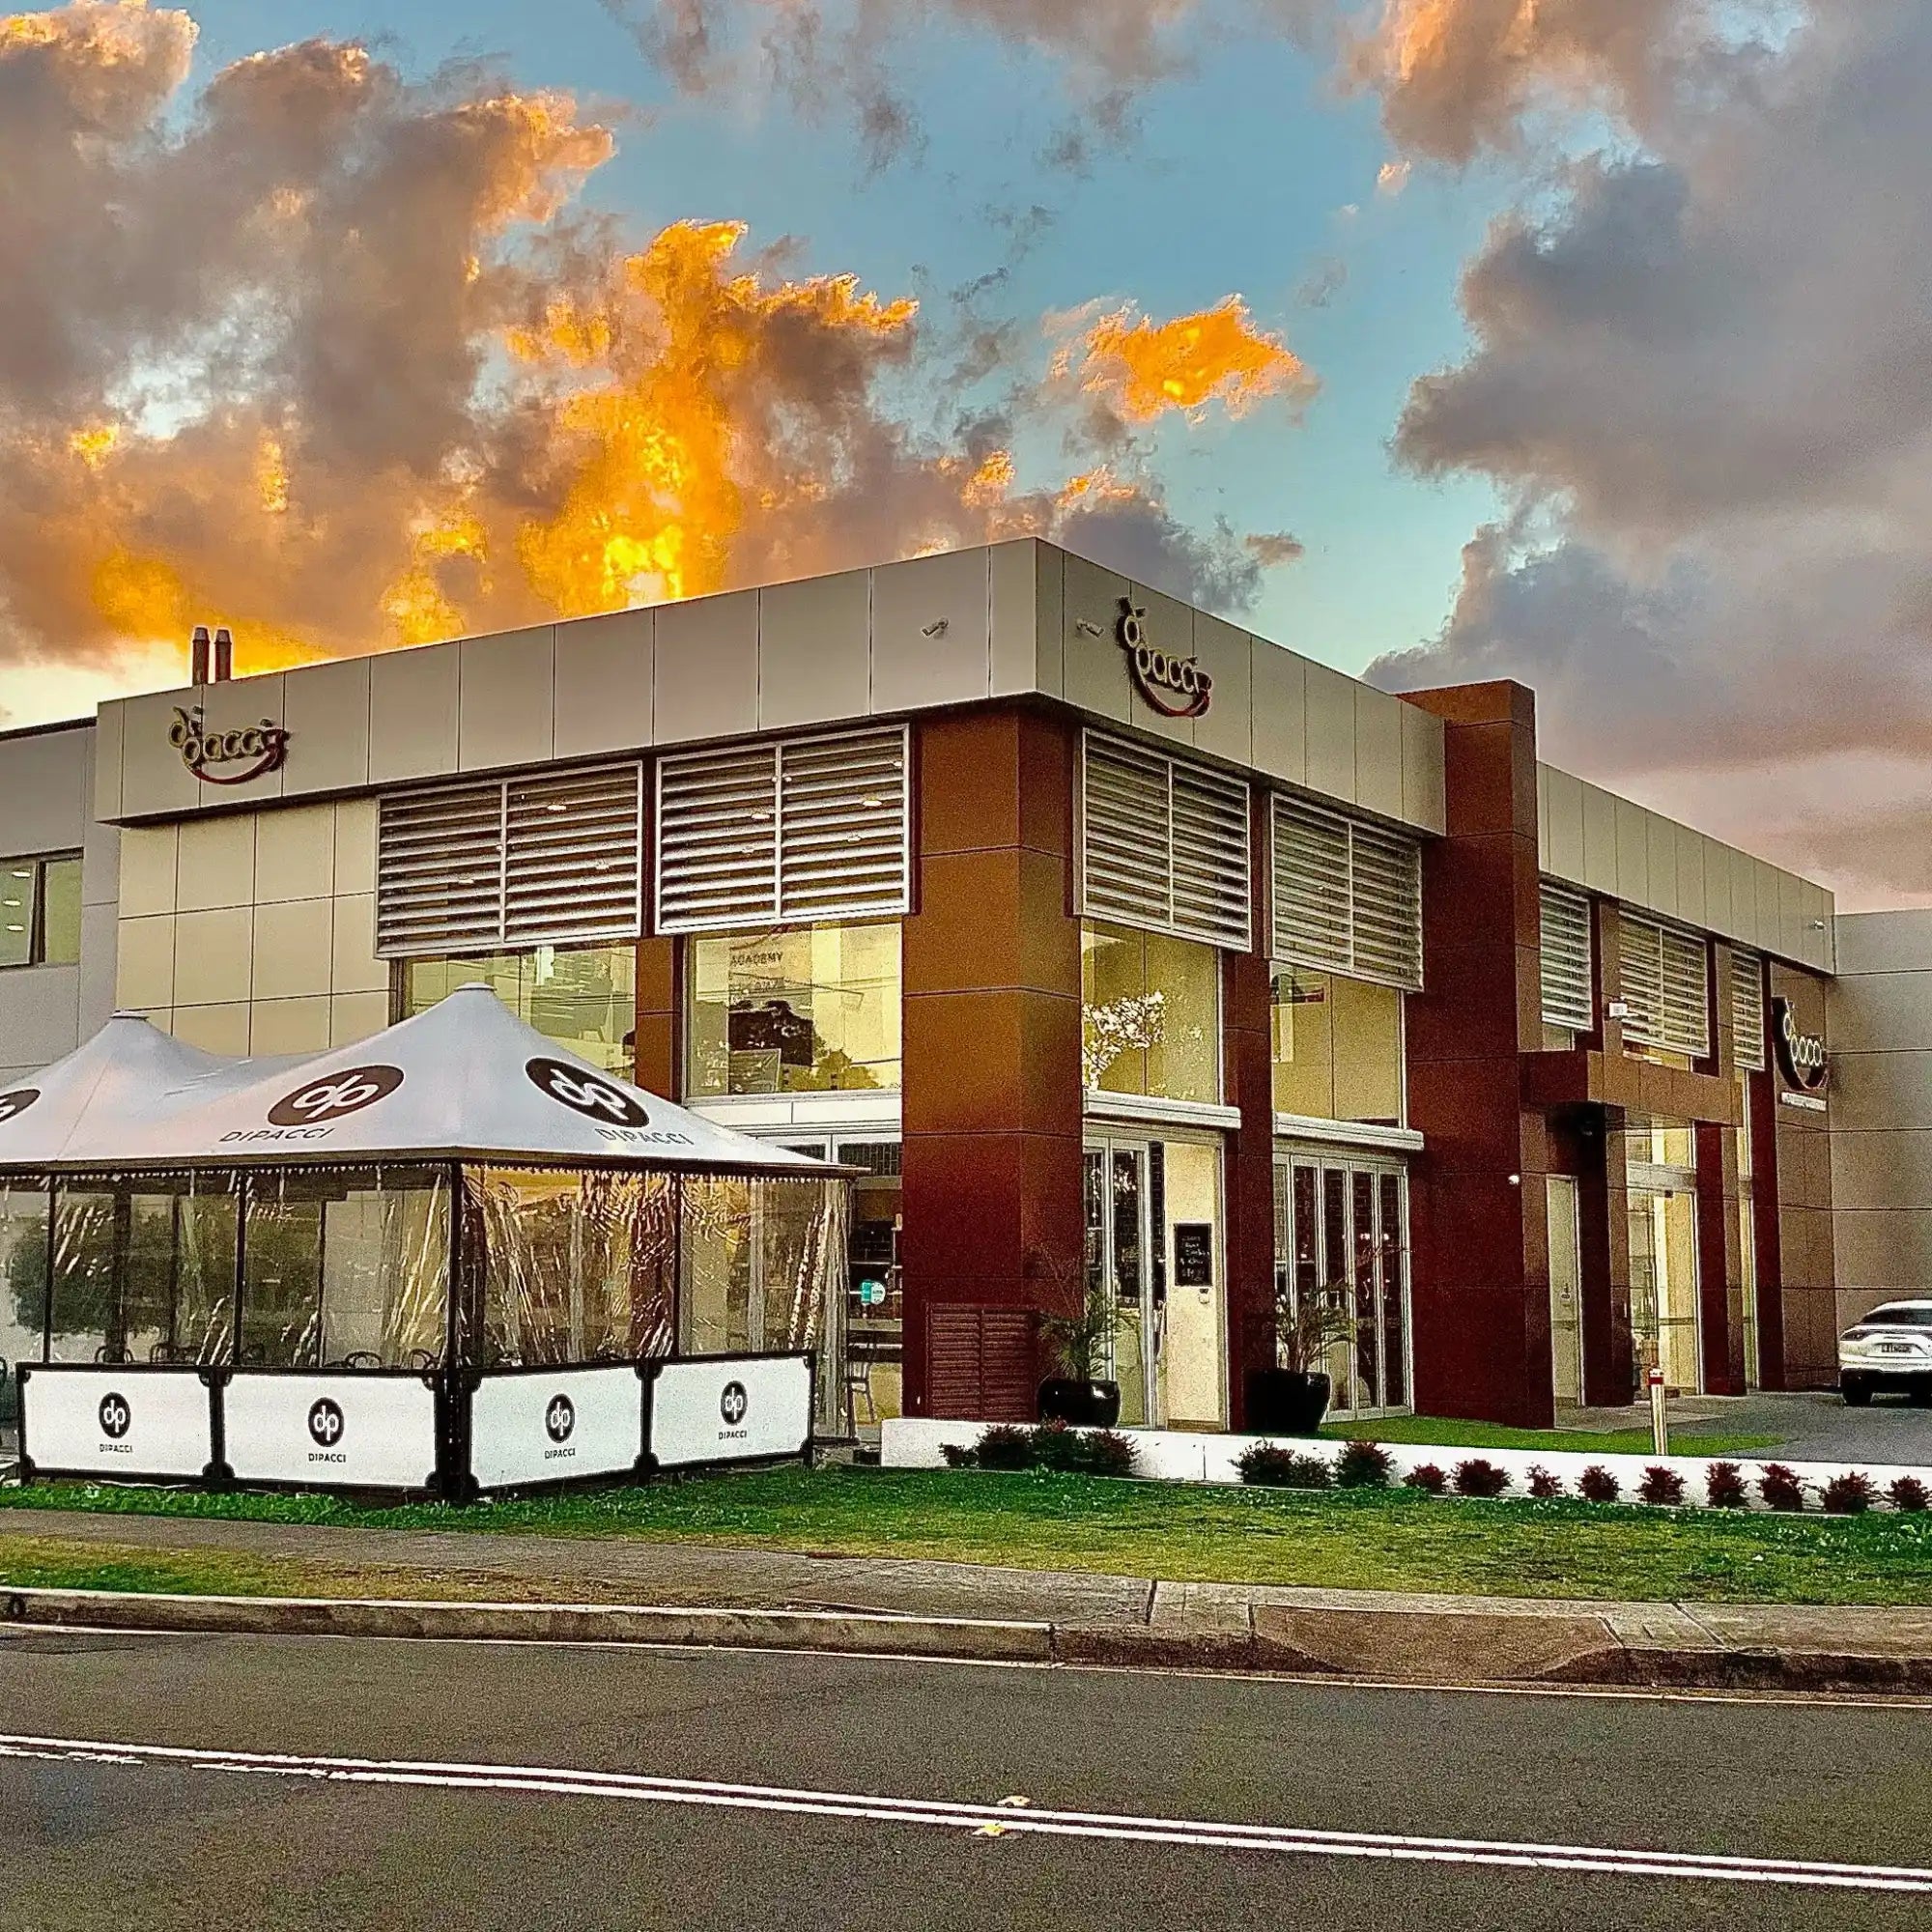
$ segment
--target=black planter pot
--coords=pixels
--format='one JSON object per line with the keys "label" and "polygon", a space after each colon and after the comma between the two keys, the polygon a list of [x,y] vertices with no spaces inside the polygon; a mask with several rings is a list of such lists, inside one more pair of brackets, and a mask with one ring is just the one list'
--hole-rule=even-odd
{"label": "black planter pot", "polygon": [[1040,1383],[1037,1394],[1038,1409],[1041,1420],[1062,1422],[1070,1427],[1112,1428],[1120,1416],[1121,1391],[1118,1382],[1050,1378]]}
{"label": "black planter pot", "polygon": [[1329,1376],[1265,1368],[1250,1374],[1246,1386],[1246,1427],[1249,1433],[1269,1435],[1306,1436],[1317,1434],[1330,1401],[1331,1383]]}

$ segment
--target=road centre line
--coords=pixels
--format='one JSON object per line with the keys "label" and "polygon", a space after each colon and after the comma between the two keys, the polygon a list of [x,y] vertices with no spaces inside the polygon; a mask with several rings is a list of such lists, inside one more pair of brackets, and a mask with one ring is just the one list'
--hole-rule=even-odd
{"label": "road centre line", "polygon": [[336,1757],[212,1749],[138,1743],[0,1734],[0,1758],[146,1768],[185,1768],[330,1782],[643,1802],[894,1824],[980,1833],[990,1824],[1003,1835],[1089,1838],[1197,1849],[1469,1865],[1869,1892],[1932,1892],[1932,1869],[1673,1852],[1656,1849],[1548,1844],[1349,1832],[894,1797],[550,1767]]}

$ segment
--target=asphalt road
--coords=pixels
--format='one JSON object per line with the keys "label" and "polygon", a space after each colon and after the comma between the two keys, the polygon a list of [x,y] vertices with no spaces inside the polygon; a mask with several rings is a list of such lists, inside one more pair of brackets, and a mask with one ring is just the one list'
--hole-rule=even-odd
{"label": "asphalt road", "polygon": [[1905,1893],[1857,1872],[1843,1889],[1799,1884],[1762,1861],[1801,1861],[1893,1869],[1932,1865],[1932,1708],[1424,1691],[1176,1676],[766,1656],[309,1639],[133,1638],[12,1633],[0,1651],[0,1926],[7,1928],[443,1927],[587,1928],[1321,1927],[1323,1932],[1673,1928],[1921,1928],[1932,1920],[1932,1889]]}

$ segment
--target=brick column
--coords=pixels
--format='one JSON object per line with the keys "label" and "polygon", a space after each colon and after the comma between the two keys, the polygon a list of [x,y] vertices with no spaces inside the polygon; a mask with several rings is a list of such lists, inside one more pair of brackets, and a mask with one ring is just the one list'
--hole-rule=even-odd
{"label": "brick column", "polygon": [[[1636,1366],[1631,1322],[1631,1273],[1629,1233],[1628,1152],[1625,1109],[1608,1105],[1593,1110],[1599,1161],[1586,1167],[1579,1194],[1585,1404],[1622,1407],[1636,1398]],[[1593,1040],[1613,1064],[1623,1056],[1622,1021],[1609,1015],[1609,1003],[1619,996],[1621,984],[1621,923],[1615,903],[1599,900],[1593,904],[1593,986],[1598,1025]]]}
{"label": "brick column", "polygon": [[1040,1370],[1035,1348],[1035,1311],[1076,1304],[1082,1277],[1079,925],[1070,913],[1074,737],[1071,724],[1019,707],[923,720],[915,729],[917,912],[904,923],[904,1186],[905,1405],[907,1414],[1030,1418]]}
{"label": "brick column", "polygon": [[1427,989],[1407,1004],[1408,1119],[1428,1142],[1411,1179],[1416,1404],[1419,1411],[1548,1427],[1553,1419],[1547,1213],[1547,1138],[1542,1115],[1522,1105],[1520,1055],[1541,1047],[1539,861],[1534,698],[1524,686],[1500,682],[1410,694],[1408,699],[1445,722],[1446,834],[1425,845],[1423,899]]}
{"label": "brick column", "polygon": [[683,1071],[679,1059],[682,1029],[678,1010],[677,942],[670,938],[658,937],[641,940],[637,949],[636,1031],[635,1040],[636,1083],[650,1092],[674,1100],[683,1098]]}

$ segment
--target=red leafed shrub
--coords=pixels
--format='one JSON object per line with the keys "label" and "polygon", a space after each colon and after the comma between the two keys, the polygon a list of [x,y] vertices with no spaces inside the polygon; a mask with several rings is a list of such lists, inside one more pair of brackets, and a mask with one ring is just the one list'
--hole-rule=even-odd
{"label": "red leafed shrub", "polygon": [[1676,1505],[1684,1502],[1685,1485],[1682,1475],[1662,1464],[1654,1464],[1646,1467],[1638,1492],[1642,1502],[1657,1505]]}
{"label": "red leafed shrub", "polygon": [[1709,1464],[1706,1471],[1707,1500],[1711,1506],[1723,1508],[1742,1508],[1747,1504],[1748,1490],[1740,1466],[1734,1463],[1719,1461]]}
{"label": "red leafed shrub", "polygon": [[1779,1463],[1770,1463],[1763,1466],[1758,1485],[1760,1499],[1772,1510],[1790,1513],[1802,1512],[1804,1507],[1804,1487],[1796,1472]]}
{"label": "red leafed shrub", "polygon": [[1821,1502],[1828,1513],[1845,1515],[1864,1514],[1876,1500],[1876,1489],[1870,1478],[1861,1471],[1848,1471],[1834,1477],[1825,1485],[1821,1492]]}
{"label": "red leafed shrub", "polygon": [[1469,1497],[1492,1498],[1503,1494],[1511,1486],[1511,1479],[1506,1471],[1484,1459],[1477,1458],[1460,1462],[1455,1470],[1454,1485],[1458,1493]]}
{"label": "red leafed shrub", "polygon": [[1405,1480],[1406,1486],[1431,1494],[1443,1494],[1449,1481],[1440,1466],[1433,1463],[1422,1463],[1411,1468]]}
{"label": "red leafed shrub", "polygon": [[1333,1476],[1326,1461],[1319,1455],[1307,1454],[1265,1441],[1253,1444],[1236,1460],[1243,1484],[1304,1490],[1328,1489]]}
{"label": "red leafed shrub", "polygon": [[1886,1492],[1894,1509],[1903,1512],[1921,1512],[1927,1509],[1929,1499],[1927,1487],[1919,1478],[1904,1476],[1894,1480]]}
{"label": "red leafed shrub", "polygon": [[1338,1488],[1379,1488],[1387,1486],[1392,1476],[1393,1459],[1384,1447],[1371,1440],[1350,1438],[1342,1449],[1335,1464],[1334,1477]]}
{"label": "red leafed shrub", "polygon": [[1585,1468],[1578,1480],[1577,1487],[1583,1497],[1593,1502],[1613,1503],[1620,1499],[1622,1492],[1618,1478],[1602,1464],[1592,1464]]}
{"label": "red leafed shrub", "polygon": [[1565,1492],[1565,1487],[1560,1477],[1541,1465],[1532,1465],[1527,1472],[1526,1482],[1529,1494],[1535,1498],[1548,1499],[1562,1496]]}

